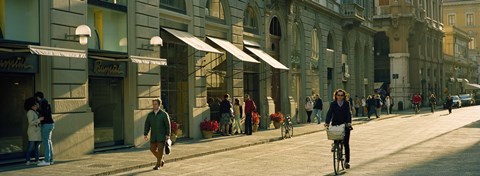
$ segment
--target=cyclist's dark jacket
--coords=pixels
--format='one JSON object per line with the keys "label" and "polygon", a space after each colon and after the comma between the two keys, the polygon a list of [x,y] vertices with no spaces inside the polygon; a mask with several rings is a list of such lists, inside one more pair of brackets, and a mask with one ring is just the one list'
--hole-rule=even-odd
{"label": "cyclist's dark jacket", "polygon": [[330,103],[329,111],[328,109],[326,120],[325,124],[330,124],[330,120],[331,121],[333,126],[342,124],[347,123],[351,123],[352,119],[351,111],[350,110],[350,106],[348,101],[344,101],[344,102],[341,108],[336,101],[334,101]]}

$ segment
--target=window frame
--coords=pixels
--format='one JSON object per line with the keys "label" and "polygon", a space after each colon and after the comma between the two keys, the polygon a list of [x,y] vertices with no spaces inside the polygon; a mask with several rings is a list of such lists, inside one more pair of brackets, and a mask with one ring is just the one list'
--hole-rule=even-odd
{"label": "window frame", "polygon": [[[183,14],[187,14],[187,9],[185,0],[182,0],[184,7],[184,9],[180,8],[176,7],[178,6],[171,5],[164,3],[162,3],[162,0],[159,0],[160,8],[175,12]],[[179,0],[173,0],[176,1],[181,1]]]}
{"label": "window frame", "polygon": [[[465,26],[470,27],[476,26],[475,25],[475,16],[473,12],[469,12],[465,13]],[[469,20],[469,16],[470,14],[472,18],[470,19],[472,20]],[[472,23],[469,23],[470,22]]]}

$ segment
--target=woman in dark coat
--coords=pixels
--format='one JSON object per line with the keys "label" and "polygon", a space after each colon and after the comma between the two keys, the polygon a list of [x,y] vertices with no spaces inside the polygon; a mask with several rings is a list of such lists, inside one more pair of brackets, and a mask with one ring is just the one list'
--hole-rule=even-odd
{"label": "woman in dark coat", "polygon": [[334,93],[334,100],[330,105],[327,115],[325,123],[325,127],[329,127],[331,121],[331,125],[334,126],[338,125],[345,124],[346,127],[345,132],[345,136],[343,142],[343,143],[345,150],[345,168],[349,169],[350,167],[349,163],[350,161],[350,149],[349,145],[350,131],[353,129],[351,125],[352,119],[352,115],[350,109],[350,104],[345,99],[345,97],[347,93],[342,89],[337,89]]}

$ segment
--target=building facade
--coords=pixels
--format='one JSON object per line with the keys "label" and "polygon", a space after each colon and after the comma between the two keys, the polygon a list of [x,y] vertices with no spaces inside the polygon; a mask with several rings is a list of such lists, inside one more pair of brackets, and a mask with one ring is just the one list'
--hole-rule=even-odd
{"label": "building facade", "polygon": [[450,26],[454,26],[459,29],[465,32],[470,39],[468,46],[469,53],[468,58],[470,60],[469,67],[464,67],[463,70],[467,73],[469,78],[467,78],[470,82],[476,84],[480,83],[479,78],[480,71],[479,70],[479,47],[478,47],[480,40],[480,1],[470,0],[463,1],[457,0],[445,0],[443,4],[443,23]]}
{"label": "building facade", "polygon": [[469,56],[468,43],[472,41],[467,33],[459,29],[454,26],[450,26],[446,25],[444,29],[445,34],[444,41],[444,65],[445,75],[444,80],[446,84],[445,93],[456,95],[466,92],[466,85],[472,77],[472,73],[473,69],[472,65],[476,65]]}
{"label": "building facade", "polygon": [[[307,122],[304,110],[305,97],[319,93],[324,102],[330,102],[335,89],[344,88],[354,96],[360,97],[373,92],[373,4],[364,1],[316,0],[303,1],[289,0],[243,0],[237,1],[215,0],[185,1],[171,0],[149,1],[145,0],[119,1],[88,0],[42,1],[37,0],[13,1],[0,0],[0,79],[8,86],[2,86],[3,103],[8,107],[1,107],[2,125],[4,132],[0,138],[0,161],[21,157],[26,147],[26,117],[22,106],[24,100],[36,91],[43,91],[52,106],[55,125],[52,139],[56,158],[73,158],[104,147],[129,145],[138,146],[145,144],[143,137],[143,127],[146,114],[151,111],[151,99],[161,98],[163,107],[177,123],[182,124],[182,137],[201,138],[199,123],[205,119],[219,119],[218,99],[227,93],[243,102],[243,94],[249,94],[256,102],[261,118],[261,128],[270,128],[269,114],[278,111],[292,115],[297,122]],[[74,34],[81,25],[87,25],[92,32],[87,41]]]}
{"label": "building facade", "polygon": [[375,36],[375,82],[386,82],[390,85],[388,89],[388,93],[393,96],[397,106],[399,101],[403,102],[404,107],[394,107],[394,109],[401,108],[410,107],[410,102],[411,96],[415,93],[421,93],[426,103],[426,97],[434,92],[437,96],[443,97],[443,90],[445,86],[443,79],[444,71],[442,66],[443,60],[442,47],[443,43],[442,0],[381,0],[376,2],[376,10],[374,18],[374,27],[378,32]]}

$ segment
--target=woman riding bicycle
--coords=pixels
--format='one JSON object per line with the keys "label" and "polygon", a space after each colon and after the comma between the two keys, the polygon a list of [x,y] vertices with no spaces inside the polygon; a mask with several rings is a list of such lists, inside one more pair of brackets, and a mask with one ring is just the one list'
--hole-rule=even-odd
{"label": "woman riding bicycle", "polygon": [[349,145],[350,131],[353,129],[351,125],[352,118],[352,114],[351,114],[349,102],[345,100],[346,91],[342,89],[337,89],[334,93],[334,101],[330,103],[330,106],[326,116],[325,127],[329,127],[331,121],[333,126],[344,124],[345,124],[346,127],[345,132],[345,136],[343,142],[343,143],[345,150],[345,158],[346,156],[345,164],[345,168],[349,169],[350,167],[349,163],[350,159],[350,149]]}
{"label": "woman riding bicycle", "polygon": [[419,111],[420,107],[420,103],[422,102],[422,98],[418,92],[417,94],[415,94],[412,98],[413,103],[414,105],[415,113],[417,113]]}

